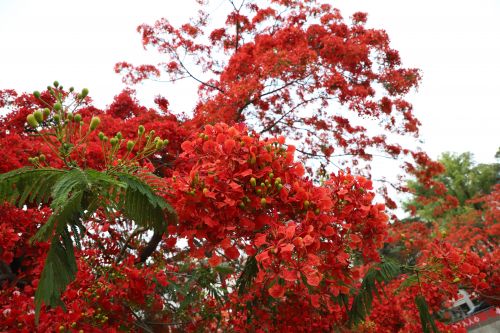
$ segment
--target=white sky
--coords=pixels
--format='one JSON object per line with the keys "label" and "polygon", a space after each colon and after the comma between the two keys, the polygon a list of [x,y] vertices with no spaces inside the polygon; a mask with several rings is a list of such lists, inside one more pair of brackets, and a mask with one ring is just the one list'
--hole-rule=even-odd
{"label": "white sky", "polygon": [[[474,1],[450,0],[341,0],[329,1],[347,17],[355,11],[369,12],[369,26],[385,29],[391,38],[393,47],[400,51],[405,66],[420,68],[423,72],[423,81],[419,91],[411,95],[417,116],[422,122],[421,137],[424,141],[424,149],[434,157],[445,151],[474,152],[477,162],[493,162],[495,153],[500,144],[500,109],[498,105],[500,94],[500,0],[478,0]],[[98,107],[111,103],[112,99],[124,86],[119,75],[114,73],[113,66],[117,61],[126,61],[136,64],[157,62],[153,52],[144,52],[136,27],[142,23],[151,23],[163,16],[174,22],[182,22],[195,12],[194,0],[175,1],[163,0],[123,1],[0,0],[0,89],[12,88],[21,91],[40,90],[57,78],[64,86],[88,87]],[[142,104],[151,105],[154,94],[161,93],[168,97],[175,112],[190,111],[194,102],[194,83],[187,81],[175,87],[153,82],[146,83],[136,87]],[[213,0],[212,11],[216,16],[224,13],[227,0]]]}

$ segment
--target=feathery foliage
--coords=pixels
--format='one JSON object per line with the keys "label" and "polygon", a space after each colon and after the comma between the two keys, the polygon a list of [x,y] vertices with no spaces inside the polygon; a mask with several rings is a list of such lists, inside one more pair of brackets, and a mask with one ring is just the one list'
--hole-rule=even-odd
{"label": "feathery foliage", "polygon": [[52,215],[30,240],[39,242],[52,240],[35,296],[35,315],[37,323],[42,305],[53,306],[63,305],[59,297],[75,277],[77,269],[72,239],[79,246],[83,227],[82,220],[91,216],[99,209],[105,212],[118,211],[135,221],[138,225],[157,230],[166,228],[165,212],[169,221],[176,220],[176,212],[163,198],[155,194],[150,186],[137,177],[122,172],[116,178],[104,172],[88,169],[73,168],[69,170],[49,168],[22,168],[0,175],[0,201],[6,201],[21,207],[27,202],[38,204],[51,202]]}
{"label": "feathery foliage", "polygon": [[371,310],[374,294],[380,299],[380,294],[379,290],[384,284],[389,282],[401,274],[399,265],[395,262],[386,258],[382,262],[370,268],[365,275],[358,292],[355,296],[349,312],[349,323],[355,325],[363,321],[369,314]]}
{"label": "feathery foliage", "polygon": [[430,333],[432,329],[432,333],[439,333],[439,331],[429,311],[429,308],[427,303],[425,299],[422,295],[418,295],[415,299],[415,303],[419,312],[421,323],[422,329],[424,333]]}

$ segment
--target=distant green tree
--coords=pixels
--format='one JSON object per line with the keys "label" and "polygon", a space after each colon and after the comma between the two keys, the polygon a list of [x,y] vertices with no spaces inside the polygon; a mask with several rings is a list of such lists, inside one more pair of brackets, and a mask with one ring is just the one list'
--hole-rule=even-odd
{"label": "distant green tree", "polygon": [[[403,204],[407,211],[412,211],[420,219],[426,221],[431,221],[438,217],[443,217],[445,222],[448,217],[463,213],[469,208],[480,209],[480,203],[474,203],[472,208],[467,200],[490,193],[493,185],[500,183],[500,163],[482,164],[475,164],[472,153],[468,152],[457,154],[447,152],[441,155],[439,161],[445,168],[445,172],[434,178],[434,185],[429,187],[415,181],[409,182],[408,186],[414,192],[412,198]],[[498,160],[500,157],[500,148],[495,156]]]}

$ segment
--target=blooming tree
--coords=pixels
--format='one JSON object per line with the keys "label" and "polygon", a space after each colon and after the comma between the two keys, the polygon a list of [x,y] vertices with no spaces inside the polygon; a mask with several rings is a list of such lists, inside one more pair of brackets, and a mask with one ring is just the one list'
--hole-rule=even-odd
{"label": "blooming tree", "polygon": [[[116,67],[130,84],[154,77],[166,76],[173,81],[189,77],[199,84],[198,102],[191,118],[175,116],[164,97],[157,97],[154,110],[139,105],[131,90],[124,90],[104,111],[94,107],[87,90],[66,89],[57,82],[40,92],[21,94],[11,90],[0,90],[0,106],[11,111],[1,119],[0,148],[5,158],[0,162],[1,229],[0,234],[0,330],[25,332],[212,331],[358,331],[393,327],[438,330],[431,313],[438,311],[444,290],[451,293],[451,287],[433,289],[439,276],[450,274],[440,266],[417,286],[411,284],[404,289],[405,299],[397,304],[412,313],[391,326],[383,321],[381,290],[401,287],[401,273],[421,273],[421,267],[402,267],[393,260],[379,256],[390,229],[385,204],[377,203],[368,171],[372,156],[379,154],[401,160],[404,168],[427,186],[443,167],[421,152],[389,142],[389,135],[416,135],[419,125],[404,95],[419,83],[419,71],[402,67],[398,52],[390,48],[386,32],[365,27],[366,14],[356,13],[348,24],[334,7],[310,1],[275,0],[263,5],[259,2],[233,3],[223,28],[208,29],[208,15],[202,10],[198,17],[176,29],[165,19],[139,27],[145,47],[154,47],[165,56],[165,62],[154,66],[119,63]],[[447,261],[450,254],[438,245],[426,255],[429,260]],[[357,122],[374,121],[380,133],[373,134]],[[381,320],[367,319],[374,303]],[[474,263],[474,276],[485,270]],[[331,164],[343,164],[342,168],[331,172]],[[394,202],[387,197],[386,204],[393,208]]]}

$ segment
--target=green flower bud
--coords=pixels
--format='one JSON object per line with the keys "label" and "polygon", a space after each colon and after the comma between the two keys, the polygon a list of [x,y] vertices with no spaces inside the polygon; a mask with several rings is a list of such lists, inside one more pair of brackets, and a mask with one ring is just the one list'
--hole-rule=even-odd
{"label": "green flower bud", "polygon": [[74,117],[74,115],[70,113],[67,115],[68,120],[73,121]]}
{"label": "green flower bud", "polygon": [[275,181],[275,184],[281,184],[282,180],[280,177],[277,177]]}
{"label": "green flower bud", "polygon": [[256,192],[258,195],[261,195],[262,191],[261,189],[257,189]]}
{"label": "green flower bud", "polygon": [[36,119],[34,115],[35,114],[32,114],[28,115],[26,119],[27,121],[27,122],[31,127],[36,128],[40,125],[39,124]]}
{"label": "green flower bud", "polygon": [[117,139],[119,138],[114,137],[110,139],[110,143],[113,147],[117,145],[119,140]]}
{"label": "green flower bud", "polygon": [[165,146],[169,144],[169,140],[168,139],[164,139],[166,140],[163,140],[163,146]]}
{"label": "green flower bud", "polygon": [[89,91],[87,88],[83,88],[81,94],[80,94],[82,99],[86,97],[88,95]]}
{"label": "green flower bud", "polygon": [[44,108],[42,111],[44,120],[45,119],[48,118],[49,114],[50,116],[50,111],[52,111],[48,108]]}
{"label": "green flower bud", "polygon": [[135,142],[130,140],[130,141],[127,142],[127,150],[130,151],[132,150],[135,144]]}
{"label": "green flower bud", "polygon": [[119,132],[117,134],[116,132],[116,136],[120,141],[123,137],[122,134],[123,133]]}
{"label": "green flower bud", "polygon": [[317,216],[318,215],[320,214],[320,209],[318,208],[316,208],[314,212]]}
{"label": "green flower bud", "polygon": [[308,209],[310,205],[310,202],[307,200],[305,200],[303,204],[304,208],[304,209]]}
{"label": "green flower bud", "polygon": [[92,117],[90,124],[90,130],[92,131],[94,130],[99,126],[100,122],[101,122],[99,117],[93,116],[95,117]]}
{"label": "green flower bud", "polygon": [[253,176],[250,180],[250,184],[255,187],[256,185],[256,180]]}
{"label": "green flower bud", "polygon": [[43,120],[43,114],[41,110],[36,110],[33,114],[37,122],[42,122]]}
{"label": "green flower bud", "polygon": [[153,137],[155,133],[155,131],[153,130],[151,130],[150,133],[149,133],[151,137]]}
{"label": "green flower bud", "polygon": [[41,95],[39,91],[34,91],[33,94],[35,98],[39,99]]}
{"label": "green flower bud", "polygon": [[277,186],[277,190],[280,191],[282,191],[280,190],[284,187],[283,186],[282,184],[278,184]]}
{"label": "green flower bud", "polygon": [[59,82],[58,81],[54,81],[53,83],[54,87],[58,88],[57,87],[59,86]]}
{"label": "green flower bud", "polygon": [[99,132],[98,137],[101,141],[104,139],[105,135],[103,132]]}
{"label": "green flower bud", "polygon": [[145,127],[142,125],[141,124],[138,128],[138,133],[140,136],[144,134],[145,130]]}
{"label": "green flower bud", "polygon": [[273,179],[274,177],[274,173],[270,172],[272,173],[269,173],[268,177],[270,178],[268,179]]}
{"label": "green flower bud", "polygon": [[56,123],[59,123],[60,119],[60,116],[56,114],[55,114],[53,118]]}
{"label": "green flower bud", "polygon": [[264,206],[268,203],[267,202],[266,198],[261,198],[261,205]]}
{"label": "green flower bud", "polygon": [[106,136],[103,137],[103,142],[107,142],[109,138]]}
{"label": "green flower bud", "polygon": [[39,157],[39,160],[43,162],[46,160],[46,156],[43,154],[42,153]]}
{"label": "green flower bud", "polygon": [[74,117],[74,121],[79,123],[80,121],[81,123],[82,118],[83,117],[79,114],[76,114]]}
{"label": "green flower bud", "polygon": [[240,201],[239,206],[242,210],[243,209],[245,208],[245,203],[241,202]]}
{"label": "green flower bud", "polygon": [[53,110],[59,111],[63,108],[62,107],[61,103],[57,102],[58,103],[55,103],[53,107],[55,109]]}
{"label": "green flower bud", "polygon": [[155,140],[155,148],[157,149],[161,149],[163,146],[163,142],[160,138],[159,140]]}
{"label": "green flower bud", "polygon": [[74,87],[70,87],[69,90],[71,92],[75,91],[74,90]]}

